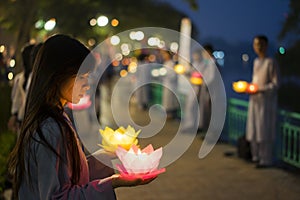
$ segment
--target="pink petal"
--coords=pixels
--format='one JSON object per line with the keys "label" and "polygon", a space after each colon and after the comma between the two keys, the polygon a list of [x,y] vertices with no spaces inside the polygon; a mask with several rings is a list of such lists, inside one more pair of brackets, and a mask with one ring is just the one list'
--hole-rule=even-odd
{"label": "pink petal", "polygon": [[138,152],[138,148],[139,150],[138,145],[137,147],[134,143],[131,147],[131,148],[134,152],[136,155]]}
{"label": "pink petal", "polygon": [[146,153],[149,154],[153,152],[154,150],[152,145],[150,144],[142,150],[142,153]]}

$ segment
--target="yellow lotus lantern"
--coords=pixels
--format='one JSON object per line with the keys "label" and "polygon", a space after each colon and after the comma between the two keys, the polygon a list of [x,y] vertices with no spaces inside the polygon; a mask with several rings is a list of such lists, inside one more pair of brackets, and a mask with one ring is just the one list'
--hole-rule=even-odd
{"label": "yellow lotus lantern", "polygon": [[130,148],[133,144],[137,145],[138,141],[137,137],[140,132],[140,130],[136,132],[133,127],[129,126],[127,128],[121,127],[114,131],[114,130],[106,126],[104,130],[100,129],[100,133],[102,137],[102,144],[98,145],[102,147],[107,151],[112,152],[114,153],[118,146],[120,146],[127,150],[131,149]]}
{"label": "yellow lotus lantern", "polygon": [[178,64],[174,66],[174,69],[177,74],[184,74],[185,72],[186,71],[184,66],[180,64]]}
{"label": "yellow lotus lantern", "polygon": [[242,93],[246,92],[248,86],[248,82],[244,81],[236,81],[238,82],[234,82],[232,85],[234,91],[238,93]]}
{"label": "yellow lotus lantern", "polygon": [[196,71],[191,74],[190,82],[195,85],[201,85],[203,82],[202,76],[200,72],[196,72]]}
{"label": "yellow lotus lantern", "polygon": [[152,145],[150,144],[145,148],[141,150],[140,148],[135,145],[132,145],[128,152],[127,150],[126,150],[119,146],[116,151],[116,154],[120,160],[122,164],[117,164],[116,166],[121,176],[130,178],[131,177],[140,177],[145,179],[154,177],[161,173],[165,172],[165,168],[158,169],[159,163],[162,156],[162,149],[161,147],[155,150],[154,149]]}

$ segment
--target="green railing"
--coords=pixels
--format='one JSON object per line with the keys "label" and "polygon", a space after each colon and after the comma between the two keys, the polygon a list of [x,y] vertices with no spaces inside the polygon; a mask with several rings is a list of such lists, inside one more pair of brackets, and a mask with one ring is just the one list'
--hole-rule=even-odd
{"label": "green railing", "polygon": [[[291,112],[288,112],[284,110],[279,110],[278,115],[278,127],[277,132],[276,153],[277,159],[296,167],[300,168],[300,114]],[[231,98],[228,100],[227,119],[227,126],[228,142],[232,144],[236,144],[238,138],[245,134],[247,117],[248,101]]]}
{"label": "green railing", "polygon": [[238,138],[245,134],[246,126],[248,103],[247,101],[231,98],[228,100],[227,119],[227,125],[228,133],[227,131],[228,137],[228,142],[232,144],[236,144]]}
{"label": "green railing", "polygon": [[154,83],[152,84],[151,85],[151,98],[150,105],[158,104],[161,105],[162,103],[162,86],[163,85]]}
{"label": "green railing", "polygon": [[[155,83],[151,84],[151,98],[150,105],[152,105],[157,104],[162,105],[162,100],[163,86],[160,84]],[[184,106],[185,99],[185,95],[183,94],[179,94],[179,101],[181,106]],[[177,116],[180,118],[184,117],[183,116],[183,108],[179,109],[178,108]]]}
{"label": "green railing", "polygon": [[[291,112],[288,112],[284,110],[278,110],[278,118],[277,139],[275,148],[276,154],[276,160],[280,160],[290,165],[300,168],[300,114]],[[221,136],[225,141],[231,144],[236,145],[238,139],[245,134],[248,106],[248,101],[232,98],[228,98],[228,105],[226,121],[224,130]],[[162,85],[156,84],[152,84],[151,90],[152,96],[150,104],[162,104]],[[180,100],[183,104],[184,100],[184,95],[180,96]],[[183,113],[179,111],[177,116],[181,117]]]}
{"label": "green railing", "polygon": [[279,115],[280,120],[279,127],[279,135],[281,143],[280,142],[281,147],[280,156],[283,161],[299,168],[300,168],[300,114],[296,113],[287,112],[283,110],[280,110]]}

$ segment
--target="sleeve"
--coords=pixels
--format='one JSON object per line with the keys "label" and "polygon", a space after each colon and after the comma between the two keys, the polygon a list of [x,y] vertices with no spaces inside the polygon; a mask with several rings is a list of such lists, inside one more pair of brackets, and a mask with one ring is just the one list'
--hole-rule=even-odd
{"label": "sleeve", "polygon": [[[61,163],[62,161],[48,148],[44,145],[40,143],[36,143],[35,153],[36,157],[37,171],[37,178],[39,195],[40,199],[57,199],[64,200],[68,199],[72,200],[87,199],[102,199],[106,200],[115,199],[115,194],[112,186],[111,179],[106,179],[105,181],[95,180],[84,185],[72,185],[68,174],[66,165]],[[42,129],[43,134],[52,147],[59,150],[60,142],[60,138],[56,135],[60,135],[60,130],[57,125]]]}
{"label": "sleeve", "polygon": [[216,74],[216,68],[217,70],[215,63],[213,61],[209,61],[206,67],[207,68],[204,72],[204,74],[207,86],[211,85],[215,82],[214,81]]}
{"label": "sleeve", "polygon": [[268,91],[274,91],[278,89],[279,87],[279,71],[277,63],[273,60],[271,60],[268,70],[269,82],[260,90],[265,92]]}
{"label": "sleeve", "polygon": [[112,176],[112,175],[115,174],[112,164],[113,165],[111,160],[115,158],[116,156],[112,154],[106,152],[102,150],[98,150],[91,155],[87,157],[89,169],[89,176],[90,180],[101,179]]}
{"label": "sleeve", "polygon": [[21,99],[18,85],[19,85],[20,78],[21,77],[17,76],[14,81],[11,94],[11,99],[12,103],[11,108],[11,114],[14,115],[12,114],[17,114],[19,109],[21,106],[21,100],[23,99]]}

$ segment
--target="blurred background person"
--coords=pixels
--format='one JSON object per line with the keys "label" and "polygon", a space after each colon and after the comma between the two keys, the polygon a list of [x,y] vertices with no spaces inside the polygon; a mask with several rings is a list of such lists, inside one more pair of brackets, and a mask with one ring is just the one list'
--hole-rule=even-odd
{"label": "blurred background person", "polygon": [[249,101],[248,114],[246,132],[246,137],[248,141],[250,141],[252,157],[252,161],[258,163],[256,167],[259,168],[264,168],[272,165],[272,150],[275,139],[276,129],[277,107],[277,90],[279,86],[278,68],[274,59],[270,58],[267,54],[268,42],[268,38],[263,35],[257,35],[253,41],[253,48],[258,57],[254,61],[252,80],[252,83],[257,85],[257,90],[249,91],[250,96]]}
{"label": "blurred background person", "polygon": [[169,119],[173,119],[177,117],[177,113],[178,107],[179,105],[176,97],[174,93],[177,89],[177,85],[178,81],[177,73],[174,70],[174,66],[175,64],[172,58],[171,52],[162,49],[161,53],[163,60],[163,65],[167,72],[165,76],[163,78],[162,83],[164,87],[163,88],[162,101],[162,105],[165,109],[167,113],[167,118]]}
{"label": "blurred background person", "polygon": [[30,82],[30,74],[32,70],[33,59],[32,58],[32,54],[31,54],[34,47],[34,45],[32,44],[27,44],[22,50],[23,70],[15,76],[15,78],[13,84],[11,95],[12,106],[11,107],[11,116],[8,122],[8,128],[13,131],[17,132],[23,119],[24,115],[26,98],[26,94],[28,90]]}
{"label": "blurred background person", "polygon": [[198,124],[195,122],[199,121],[199,114],[197,111],[199,103],[199,99],[201,87],[202,84],[196,83],[197,82],[192,82],[192,78],[196,78],[195,75],[197,76],[198,80],[201,79],[202,81],[202,76],[201,71],[202,73],[203,67],[202,50],[198,49],[199,50],[195,50],[192,54],[192,66],[190,72],[188,72],[187,76],[189,77],[191,81],[192,87],[191,91],[189,91],[187,96],[186,97],[186,101],[184,109],[183,127],[182,130],[184,132],[188,132],[193,130],[194,129],[198,130]]}
{"label": "blurred background person", "polygon": [[151,67],[152,66],[148,65],[149,62],[147,54],[142,53],[138,58],[138,65],[137,69],[136,76],[137,85],[140,85],[144,83],[147,83],[136,90],[135,94],[136,96],[138,107],[140,109],[145,110],[147,109],[149,105],[150,93],[150,84],[147,84],[150,82],[151,78],[151,71],[150,73]]}
{"label": "blurred background person", "polygon": [[5,83],[7,83],[8,79],[7,81],[7,67],[3,53],[0,52],[0,83],[1,85]]}
{"label": "blurred background person", "polygon": [[208,128],[210,122],[211,114],[211,99],[214,94],[214,90],[210,91],[209,93],[208,88],[212,85],[216,75],[215,72],[215,66],[216,66],[214,57],[213,56],[213,46],[210,44],[205,44],[203,48],[205,49],[202,51],[203,63],[202,74],[204,81],[202,84],[200,92],[199,101],[200,116],[199,123],[199,130],[202,132],[206,132]]}

